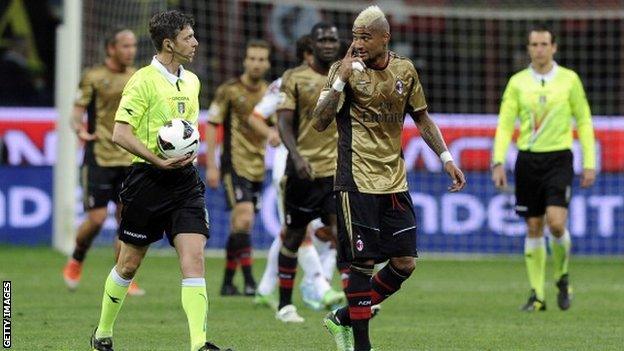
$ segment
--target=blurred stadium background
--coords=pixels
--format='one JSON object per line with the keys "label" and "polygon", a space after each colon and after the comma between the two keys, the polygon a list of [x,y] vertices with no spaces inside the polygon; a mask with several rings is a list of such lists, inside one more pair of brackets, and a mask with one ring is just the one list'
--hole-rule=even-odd
{"label": "blurred stadium background", "polygon": [[[415,61],[433,115],[469,182],[464,193],[446,194],[447,181],[437,160],[408,119],[403,139],[411,192],[418,215],[420,267],[401,293],[384,304],[384,313],[373,322],[373,340],[382,350],[522,350],[621,350],[624,344],[623,264],[624,250],[624,5],[621,1],[387,0],[377,1],[389,16],[392,34],[391,49]],[[148,20],[155,11],[175,7],[195,15],[199,52],[190,68],[202,78],[201,120],[218,84],[241,73],[244,45],[250,38],[264,38],[272,44],[270,81],[295,64],[294,41],[320,20],[336,23],[343,39],[349,40],[354,15],[372,1],[257,0],[253,1],[225,0],[0,0],[0,279],[14,281],[14,349],[84,350],[97,320],[102,281],[112,265],[110,244],[116,228],[112,213],[98,239],[79,292],[68,295],[60,274],[67,250],[72,245],[75,227],[83,214],[76,172],[83,156],[67,121],[81,69],[103,60],[103,34],[113,25],[125,23],[139,36],[137,67],[147,64],[154,52],[147,30]],[[489,179],[490,152],[502,90],[512,73],[527,66],[526,31],[536,22],[548,22],[556,32],[559,49],[556,60],[580,73],[593,113],[598,145],[599,174],[595,187],[581,190],[575,178],[569,225],[573,238],[572,276],[579,302],[567,313],[556,311],[551,274],[547,274],[549,313],[529,317],[514,311],[528,292],[523,263],[524,225],[512,211],[513,194],[496,192]],[[153,251],[138,276],[148,293],[143,300],[126,302],[116,342],[131,350],[179,350],[186,347],[187,327],[179,308],[179,274],[173,255],[167,250]],[[209,329],[217,342],[234,345],[237,350],[331,350],[331,339],[318,327],[322,313],[301,309],[310,323],[295,329],[278,324],[269,311],[249,308],[250,300],[211,298]],[[256,249],[267,249],[278,229],[274,189],[266,184],[262,209],[252,237]],[[211,219],[210,249],[223,249],[229,224],[222,189],[207,192],[207,206]],[[223,263],[219,255],[207,261],[208,294],[216,296]],[[580,146],[574,143],[575,169],[580,170]],[[516,154],[512,146],[507,164],[512,167]],[[259,259],[254,271],[258,278],[264,263]],[[265,163],[271,169],[271,149]]]}
{"label": "blurred stadium background", "polygon": [[[408,119],[404,139],[405,156],[409,166],[411,190],[419,217],[419,247],[422,252],[521,253],[524,230],[510,206],[511,194],[497,193],[489,182],[490,151],[501,94],[510,75],[528,64],[525,46],[527,28],[539,21],[549,23],[557,34],[559,63],[577,70],[582,79],[591,105],[599,146],[599,176],[596,186],[586,191],[574,186],[570,225],[577,254],[624,254],[624,61],[624,10],[620,1],[425,1],[394,0],[380,2],[391,20],[391,49],[412,59],[418,67],[431,110],[443,131],[452,153],[467,173],[469,185],[463,194],[445,194],[446,183],[436,156],[430,152]],[[53,218],[77,224],[82,209],[79,190],[67,164],[60,167],[62,178],[74,185],[56,195],[67,200],[64,207],[53,206],[53,167],[56,161],[64,162],[75,146],[67,123],[56,123],[63,108],[73,96],[79,69],[71,66],[69,58],[76,57],[82,68],[100,62],[103,56],[102,38],[107,29],[121,22],[131,27],[139,37],[138,67],[146,64],[154,53],[146,26],[153,11],[176,7],[195,15],[200,52],[191,68],[202,78],[201,104],[206,109],[218,84],[241,73],[244,43],[255,37],[269,40],[273,48],[269,81],[296,64],[293,46],[296,39],[320,20],[336,23],[343,39],[350,39],[351,19],[368,1],[233,1],[98,0],[68,1],[64,9],[61,1],[3,0],[1,9],[0,44],[3,71],[0,89],[1,178],[0,183],[0,243],[15,245],[54,245],[65,251],[72,238],[71,227],[54,227]],[[263,209],[254,234],[255,247],[266,248],[277,230],[273,188],[265,188]],[[210,192],[207,198],[213,234],[208,246],[222,248],[228,224],[222,192]],[[63,23],[64,13],[70,5],[79,10],[76,25],[68,36],[74,35],[75,43],[59,55],[60,38],[55,37],[56,26]],[[97,243],[109,244],[115,226],[112,216]],[[580,148],[575,143],[576,169],[580,169]],[[515,155],[512,149],[507,166],[512,167]],[[271,149],[266,164],[271,167]],[[81,155],[69,161],[80,162]]]}

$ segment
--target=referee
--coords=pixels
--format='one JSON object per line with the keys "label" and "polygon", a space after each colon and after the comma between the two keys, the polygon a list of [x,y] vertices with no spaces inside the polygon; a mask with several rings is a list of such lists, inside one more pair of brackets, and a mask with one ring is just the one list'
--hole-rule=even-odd
{"label": "referee", "polygon": [[568,272],[571,243],[570,234],[566,226],[573,177],[572,154],[571,150],[573,139],[571,121],[575,120],[583,153],[583,168],[581,187],[589,187],[595,182],[595,154],[594,135],[590,110],[581,81],[575,72],[558,65],[553,59],[557,47],[554,33],[546,27],[537,27],[529,32],[527,49],[531,60],[530,66],[512,76],[507,85],[502,100],[494,144],[492,178],[495,186],[500,189],[508,187],[504,165],[507,150],[513,134],[516,119],[520,119],[520,134],[517,141],[519,151],[515,167],[515,177],[516,213],[525,219],[528,231],[525,241],[525,259],[531,292],[527,303],[520,308],[524,311],[542,311],[546,309],[544,290],[546,252],[544,236],[545,223],[554,237],[550,241],[554,264],[554,272],[558,293],[557,300],[560,310],[568,310],[572,298]]}
{"label": "referee", "polygon": [[91,339],[92,350],[112,351],[113,324],[122,305],[129,286],[150,244],[161,239],[164,233],[178,254],[182,274],[181,291],[182,305],[187,317],[190,333],[191,351],[221,349],[206,340],[207,298],[204,274],[204,248],[208,235],[208,220],[205,208],[204,193],[205,187],[195,167],[191,164],[193,157],[182,157],[162,160],[157,154],[156,136],[160,127],[174,118],[182,118],[196,125],[198,119],[200,82],[196,75],[181,66],[192,61],[198,45],[193,29],[194,21],[192,17],[177,11],[167,11],[155,14],[150,20],[149,29],[157,54],[149,65],[137,71],[125,86],[115,119],[113,141],[134,155],[130,172],[124,181],[120,195],[122,208],[119,238],[122,242],[119,258],[106,280],[99,323]]}

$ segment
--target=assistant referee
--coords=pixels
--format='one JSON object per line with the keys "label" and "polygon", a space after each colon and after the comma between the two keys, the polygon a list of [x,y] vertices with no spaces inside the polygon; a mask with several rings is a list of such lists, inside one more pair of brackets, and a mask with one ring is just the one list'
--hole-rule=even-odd
{"label": "assistant referee", "polygon": [[525,311],[542,311],[546,309],[544,290],[546,252],[544,236],[544,223],[554,236],[550,241],[554,264],[554,272],[558,294],[558,307],[564,311],[570,307],[571,291],[568,272],[571,244],[570,234],[566,227],[573,175],[573,168],[571,147],[573,142],[572,120],[575,120],[583,154],[583,170],[581,187],[589,187],[595,182],[595,143],[590,109],[581,81],[575,72],[559,65],[552,59],[557,50],[554,34],[549,28],[539,26],[529,32],[527,49],[531,60],[530,66],[512,76],[507,85],[502,100],[494,144],[492,178],[495,186],[500,189],[508,187],[504,165],[506,155],[512,136],[516,119],[520,119],[520,134],[517,141],[519,151],[515,167],[515,178],[516,212],[525,219],[528,229],[525,241],[525,260],[531,291],[527,303],[520,308]]}

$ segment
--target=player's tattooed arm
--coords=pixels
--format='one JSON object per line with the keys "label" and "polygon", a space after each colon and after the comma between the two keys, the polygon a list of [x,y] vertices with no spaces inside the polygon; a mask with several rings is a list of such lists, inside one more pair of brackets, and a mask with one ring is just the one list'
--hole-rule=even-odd
{"label": "player's tattooed arm", "polygon": [[410,113],[419,130],[421,135],[423,139],[430,148],[438,155],[442,154],[444,151],[448,151],[445,142],[439,129],[433,121],[428,114],[426,110],[415,112]]}
{"label": "player's tattooed arm", "polygon": [[[415,112],[410,112],[410,114],[414,120],[420,132],[422,137],[430,148],[438,155],[442,158],[442,154],[448,151],[440,130],[430,117],[426,110]],[[466,185],[466,180],[463,173],[455,164],[452,159],[443,162],[444,169],[451,179],[453,183],[447,188],[451,192],[461,191]]]}
{"label": "player's tattooed arm", "polygon": [[341,97],[341,93],[332,88],[328,91],[322,92],[316,107],[313,112],[313,115],[315,119],[314,126],[313,124],[314,129],[320,132],[324,131],[334,119],[336,115],[337,108]]}

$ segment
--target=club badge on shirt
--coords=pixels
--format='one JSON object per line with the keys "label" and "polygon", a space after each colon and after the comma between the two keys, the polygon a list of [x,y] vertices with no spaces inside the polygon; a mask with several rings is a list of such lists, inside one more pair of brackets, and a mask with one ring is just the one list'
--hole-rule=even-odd
{"label": "club badge on shirt", "polygon": [[398,79],[395,84],[395,86],[396,90],[399,95],[402,95],[404,90],[404,84],[401,79]]}

